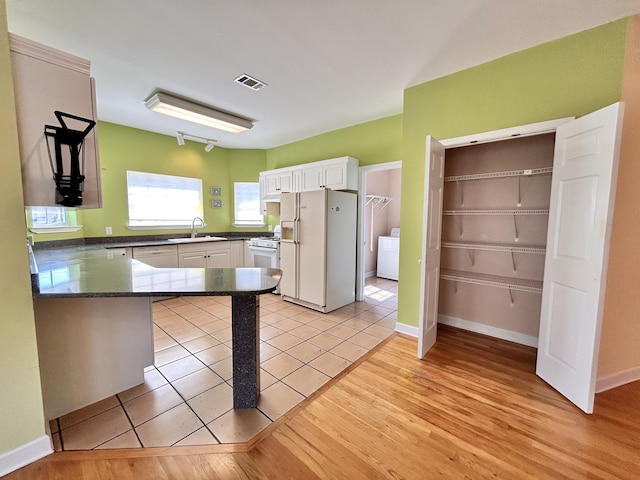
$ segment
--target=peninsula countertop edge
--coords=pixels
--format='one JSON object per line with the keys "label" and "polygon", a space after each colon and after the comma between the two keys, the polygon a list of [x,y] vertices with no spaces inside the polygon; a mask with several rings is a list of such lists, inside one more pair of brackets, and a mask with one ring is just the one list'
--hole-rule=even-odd
{"label": "peninsula countertop edge", "polygon": [[173,296],[201,296],[212,295],[253,296],[274,291],[278,284],[281,276],[281,270],[268,268],[155,268],[134,259],[116,253],[101,245],[95,245],[90,247],[49,249],[33,251],[39,272],[32,274],[33,298],[96,297]]}

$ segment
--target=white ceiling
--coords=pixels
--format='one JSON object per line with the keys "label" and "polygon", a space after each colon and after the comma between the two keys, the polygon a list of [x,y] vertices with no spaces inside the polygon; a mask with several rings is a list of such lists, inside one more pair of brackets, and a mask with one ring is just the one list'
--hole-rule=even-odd
{"label": "white ceiling", "polygon": [[[6,0],[9,31],[90,60],[97,87],[98,116],[102,120],[169,135],[179,131],[218,140],[218,144],[229,148],[271,148],[325,132],[401,113],[403,89],[557,38],[640,12],[640,0],[204,0]],[[157,87],[256,120],[253,129],[239,134],[229,134],[148,111],[142,103]],[[257,93],[232,81],[245,72],[269,85]]]}

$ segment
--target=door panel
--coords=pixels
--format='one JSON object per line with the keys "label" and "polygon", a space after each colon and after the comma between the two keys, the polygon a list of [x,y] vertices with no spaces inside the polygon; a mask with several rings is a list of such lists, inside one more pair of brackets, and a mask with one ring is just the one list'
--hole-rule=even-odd
{"label": "door panel", "polygon": [[608,248],[615,193],[615,186],[623,109],[623,105],[618,103],[558,127],[556,135],[544,280],[536,373],[585,412],[592,413],[607,267]]}
{"label": "door panel", "polygon": [[423,358],[426,353],[435,343],[437,332],[438,300],[440,268],[440,257],[443,193],[445,148],[436,140],[430,136],[427,139],[426,156],[428,160],[425,166],[425,186],[428,186],[425,197],[425,212],[423,238],[425,249],[422,261],[423,269],[421,278],[424,300],[420,309],[418,349],[418,357]]}
{"label": "door panel", "polygon": [[311,303],[325,306],[326,278],[326,190],[300,193],[299,216],[299,269],[298,298]]}
{"label": "door panel", "polygon": [[291,242],[280,242],[280,268],[282,271],[282,277],[280,283],[280,293],[289,297],[296,298],[298,294],[296,287],[297,283],[297,245]]}
{"label": "door panel", "polygon": [[215,250],[213,251],[208,251],[206,264],[207,268],[231,268],[230,250]]}

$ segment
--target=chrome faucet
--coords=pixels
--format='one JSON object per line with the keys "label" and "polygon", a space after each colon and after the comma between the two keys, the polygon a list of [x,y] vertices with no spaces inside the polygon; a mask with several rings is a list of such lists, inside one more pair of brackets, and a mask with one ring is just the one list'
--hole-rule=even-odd
{"label": "chrome faucet", "polygon": [[199,220],[200,222],[200,226],[203,227],[205,226],[203,219],[199,217],[194,217],[191,224],[191,238],[195,238],[197,233],[196,230],[195,224],[196,220]]}

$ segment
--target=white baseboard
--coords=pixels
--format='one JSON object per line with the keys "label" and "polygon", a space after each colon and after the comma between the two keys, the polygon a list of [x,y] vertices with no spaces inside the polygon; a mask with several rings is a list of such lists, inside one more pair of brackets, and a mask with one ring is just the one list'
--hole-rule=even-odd
{"label": "white baseboard", "polygon": [[376,272],[375,270],[373,271],[365,272],[365,278],[375,277],[376,276]]}
{"label": "white baseboard", "polygon": [[499,328],[446,315],[438,315],[438,322],[447,325],[466,330],[498,338],[517,343],[532,347],[537,348],[538,344],[538,338],[536,337],[504,329]]}
{"label": "white baseboard", "polygon": [[600,393],[626,384],[640,380],[640,366],[632,368],[596,379],[596,393]]}
{"label": "white baseboard", "polygon": [[417,338],[418,338],[419,329],[416,327],[410,326],[402,323],[396,322],[395,331],[401,333]]}
{"label": "white baseboard", "polygon": [[10,473],[54,452],[51,445],[51,440],[49,436],[43,434],[43,436],[20,446],[13,450],[0,454],[0,477]]}

